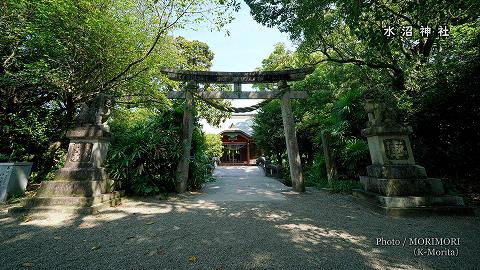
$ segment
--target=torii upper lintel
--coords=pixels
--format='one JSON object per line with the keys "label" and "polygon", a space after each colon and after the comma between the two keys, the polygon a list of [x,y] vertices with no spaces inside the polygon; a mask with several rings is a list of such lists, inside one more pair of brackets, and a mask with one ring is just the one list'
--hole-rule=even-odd
{"label": "torii upper lintel", "polygon": [[183,70],[165,69],[160,72],[165,73],[170,80],[179,81],[193,81],[197,83],[210,83],[233,84],[243,84],[266,83],[274,83],[282,81],[295,81],[302,80],[309,74],[313,73],[316,68],[310,67],[311,68],[293,69],[278,71],[265,71],[243,72],[228,72],[206,71],[197,71]]}

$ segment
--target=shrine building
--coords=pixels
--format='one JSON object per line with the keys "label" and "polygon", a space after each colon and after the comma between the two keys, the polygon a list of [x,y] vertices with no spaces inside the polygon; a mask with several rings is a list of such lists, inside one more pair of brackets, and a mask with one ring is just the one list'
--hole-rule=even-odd
{"label": "shrine building", "polygon": [[220,132],[224,148],[224,152],[221,158],[221,165],[255,165],[256,152],[257,152],[256,146],[251,136],[245,132],[239,129],[235,124],[231,124],[229,128]]}

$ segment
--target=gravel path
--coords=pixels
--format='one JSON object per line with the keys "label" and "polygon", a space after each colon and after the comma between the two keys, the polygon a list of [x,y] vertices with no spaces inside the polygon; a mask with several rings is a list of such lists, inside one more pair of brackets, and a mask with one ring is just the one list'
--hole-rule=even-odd
{"label": "gravel path", "polygon": [[[221,167],[215,172],[217,181],[207,185],[201,194],[194,194],[162,201],[154,198],[124,198],[121,206],[107,209],[95,215],[74,217],[68,220],[53,219],[24,221],[7,216],[4,212],[0,214],[0,269],[239,269],[479,269],[480,261],[480,221],[478,217],[387,218],[356,204],[350,196],[312,190],[300,195],[288,191],[286,187],[275,180],[263,177],[255,167],[233,168]],[[410,237],[452,237],[460,239],[460,246],[448,246],[452,251],[458,249],[458,256],[414,256],[414,246],[408,246]],[[407,238],[406,246],[386,246],[376,245],[377,237],[385,240],[396,239],[402,241]],[[437,251],[446,248],[436,246]]]}

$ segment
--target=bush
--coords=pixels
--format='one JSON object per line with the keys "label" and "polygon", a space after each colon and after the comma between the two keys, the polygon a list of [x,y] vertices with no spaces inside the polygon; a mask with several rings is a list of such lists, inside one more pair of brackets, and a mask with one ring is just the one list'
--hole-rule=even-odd
{"label": "bush", "polygon": [[213,157],[220,158],[223,156],[223,145],[222,138],[220,134],[206,134],[205,137],[205,142],[206,146],[205,151],[207,156],[211,158]]}
{"label": "bush", "polygon": [[305,185],[308,186],[317,186],[318,183],[322,181],[327,179],[327,175],[326,171],[325,162],[324,158],[322,154],[315,154],[313,162],[310,166],[306,167],[305,166],[305,171],[304,175],[305,179]]}
{"label": "bush", "polygon": [[189,174],[187,189],[190,190],[195,190],[200,189],[203,183],[210,180],[213,170],[210,160],[211,148],[209,148],[208,138],[199,128],[195,128],[193,132],[192,139],[192,148],[193,156],[190,161]]}
{"label": "bush", "polygon": [[[132,110],[120,109],[116,112],[110,125],[114,138],[110,147],[107,159],[106,166],[110,176],[116,183],[116,188],[125,189],[127,193],[141,195],[151,195],[163,192],[171,192],[175,190],[175,182],[177,166],[182,152],[182,144],[181,140],[182,134],[181,126],[183,112],[180,110],[168,109],[158,112],[147,109],[138,109]],[[187,186],[187,190],[195,190],[201,188],[202,184],[210,178],[212,170],[207,152],[207,146],[205,136],[197,126],[193,131],[189,175]]]}
{"label": "bush", "polygon": [[322,154],[317,154],[314,158],[313,164],[305,169],[305,186],[314,186],[318,188],[325,188],[330,190],[333,192],[351,192],[352,189],[355,189],[360,187],[358,180],[342,179],[335,179],[329,182],[327,176],[324,158]]}
{"label": "bush", "polygon": [[108,171],[111,178],[116,182],[117,188],[125,189],[129,193],[144,195],[154,194],[163,191],[170,191],[174,189],[174,181],[177,164],[181,151],[181,129],[180,124],[181,114],[171,110],[162,111],[156,114],[149,110],[145,109],[138,109],[134,110],[118,110],[111,124],[111,128],[114,138],[111,144],[108,155],[106,165]]}
{"label": "bush", "polygon": [[367,142],[363,139],[358,139],[353,137],[346,140],[345,141],[340,153],[337,163],[340,164],[340,172],[343,172],[346,176],[346,178],[352,178],[357,179],[360,174],[364,172],[366,167],[370,164],[369,154],[369,150]]}
{"label": "bush", "polygon": [[44,180],[52,180],[57,169],[63,167],[66,151],[68,147],[68,139],[62,137],[68,126],[65,116],[54,105],[49,108],[37,108],[30,110],[21,111],[14,113],[3,114],[0,111],[0,135],[0,162],[25,161],[33,162],[32,173],[29,179],[29,183],[38,183]]}

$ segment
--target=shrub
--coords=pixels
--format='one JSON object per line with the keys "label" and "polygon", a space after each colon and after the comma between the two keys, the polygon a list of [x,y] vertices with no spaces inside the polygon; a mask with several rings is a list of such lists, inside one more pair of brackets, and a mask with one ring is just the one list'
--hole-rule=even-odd
{"label": "shrub", "polygon": [[[142,195],[150,195],[162,192],[169,192],[174,191],[177,166],[182,152],[182,144],[181,140],[182,134],[181,126],[183,113],[181,110],[167,109],[160,111],[155,111],[148,109],[120,109],[116,112],[110,125],[114,138],[110,147],[107,159],[106,166],[110,176],[116,183],[116,188],[125,189],[128,193]],[[201,188],[202,184],[211,177],[212,170],[207,152],[207,146],[205,136],[197,126],[193,129],[189,174],[187,185],[187,190],[195,190]]]}
{"label": "shrub", "polygon": [[358,178],[359,176],[365,169],[369,164],[369,150],[367,142],[363,139],[358,139],[353,137],[346,140],[345,141],[342,149],[338,158],[338,162],[341,166],[340,165],[340,170],[344,172],[347,178]]}
{"label": "shrub", "polygon": [[314,157],[313,163],[309,166],[305,168],[304,179],[305,177],[305,185],[308,186],[316,186],[319,182],[327,179],[327,177],[325,165],[325,161],[323,155],[317,153]]}
{"label": "shrub", "polygon": [[29,183],[38,183],[44,180],[51,180],[54,176],[57,169],[63,167],[66,152],[68,145],[68,139],[63,138],[63,134],[68,124],[64,116],[54,105],[47,109],[42,107],[13,113],[4,114],[0,113],[0,135],[0,162],[25,161],[29,161],[33,162],[32,173],[29,179]]}
{"label": "shrub", "polygon": [[[310,167],[305,168],[305,186],[315,186],[318,188],[326,188],[334,192],[351,192],[352,189],[359,188],[359,180],[341,179],[334,179],[329,182],[327,176],[324,158],[322,154],[318,154],[314,156],[314,161]],[[358,147],[361,149],[364,147]]]}
{"label": "shrub", "polygon": [[203,132],[199,128],[195,128],[192,135],[192,151],[193,155],[191,159],[190,158],[189,176],[187,188],[189,190],[196,190],[200,188],[204,182],[211,180],[213,168],[210,161],[210,153],[211,155],[207,138]]}
{"label": "shrub", "polygon": [[206,147],[205,152],[208,157],[215,157],[219,158],[222,157],[223,153],[223,144],[222,139],[220,134],[206,134],[205,137],[205,141]]}
{"label": "shrub", "polygon": [[167,110],[156,113],[146,109],[138,109],[134,110],[118,110],[111,124],[111,128],[114,138],[110,147],[107,159],[106,166],[110,176],[116,183],[116,187],[124,189],[129,193],[143,195],[147,195],[157,193],[161,191],[170,191],[174,189],[175,172],[181,151],[181,129],[180,124],[181,114],[171,110]]}

